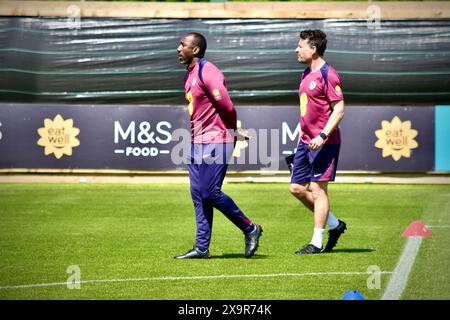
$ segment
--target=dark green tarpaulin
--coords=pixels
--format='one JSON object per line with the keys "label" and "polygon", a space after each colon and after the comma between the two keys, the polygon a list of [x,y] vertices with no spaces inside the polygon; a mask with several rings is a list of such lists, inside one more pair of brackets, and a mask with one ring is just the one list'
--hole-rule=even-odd
{"label": "dark green tarpaulin", "polygon": [[178,63],[176,49],[181,36],[190,31],[202,32],[208,39],[207,57],[224,72],[234,103],[242,105],[275,105],[298,104],[297,90],[301,73],[304,67],[297,62],[295,53],[300,29],[320,28],[326,32],[329,40],[325,57],[341,75],[346,103],[383,104],[448,103],[450,99],[450,20],[395,21],[381,21],[380,28],[376,30],[364,20],[333,20],[215,19],[120,19],[92,18],[75,21],[65,18],[0,17],[0,102],[111,103],[177,105],[185,103],[182,85],[184,70]]}

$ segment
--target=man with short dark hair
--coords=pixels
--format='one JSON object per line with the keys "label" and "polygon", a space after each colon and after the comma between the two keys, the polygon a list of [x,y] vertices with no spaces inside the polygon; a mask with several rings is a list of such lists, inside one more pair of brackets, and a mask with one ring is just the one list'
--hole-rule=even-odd
{"label": "man with short dark hair", "polygon": [[213,208],[218,209],[245,234],[245,257],[249,258],[254,254],[258,247],[262,230],[261,226],[252,222],[239,208],[230,197],[221,191],[222,185],[235,144],[235,129],[239,137],[247,138],[245,130],[237,130],[237,116],[236,111],[228,93],[224,76],[216,66],[204,58],[207,45],[205,37],[198,33],[188,33],[181,40],[177,50],[180,63],[187,66],[187,70],[184,80],[186,99],[189,103],[188,110],[190,117],[192,137],[191,152],[188,166],[191,189],[191,195],[195,208],[197,232],[196,237],[196,242],[193,249],[175,257],[176,259],[209,258],[209,248],[211,236],[213,217]]}
{"label": "man with short dark hair", "polygon": [[[300,107],[300,120],[301,134],[293,162],[290,189],[291,193],[303,203],[314,214],[314,231],[312,241],[297,251],[298,254],[314,254],[331,251],[346,228],[345,222],[337,219],[330,211],[329,200],[327,190],[329,181],[334,181],[338,160],[341,141],[340,132],[338,126],[344,115],[344,100],[340,78],[335,69],[324,60],[323,56],[326,49],[327,41],[325,33],[320,30],[305,30],[300,33],[300,37],[296,51],[299,62],[308,65],[302,75],[299,89]],[[329,228],[329,239],[324,249],[322,246],[326,224]]]}

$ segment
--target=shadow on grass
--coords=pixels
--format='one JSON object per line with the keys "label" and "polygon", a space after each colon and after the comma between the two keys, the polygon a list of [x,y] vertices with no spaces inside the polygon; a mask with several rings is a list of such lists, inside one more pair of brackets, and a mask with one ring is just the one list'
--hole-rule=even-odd
{"label": "shadow on grass", "polygon": [[364,253],[376,251],[374,249],[370,249],[352,248],[348,248],[346,249],[334,249],[330,252],[328,253]]}
{"label": "shadow on grass", "polygon": [[[212,254],[211,259],[246,259],[244,255],[245,254],[236,254],[232,253],[234,254],[213,255]],[[265,255],[254,254],[251,258],[248,259],[265,259],[268,257]]]}

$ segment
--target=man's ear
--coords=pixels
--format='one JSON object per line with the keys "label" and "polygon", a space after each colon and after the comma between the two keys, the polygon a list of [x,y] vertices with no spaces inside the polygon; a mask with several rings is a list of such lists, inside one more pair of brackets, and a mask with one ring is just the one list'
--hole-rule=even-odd
{"label": "man's ear", "polygon": [[197,55],[200,51],[200,49],[197,45],[195,48],[194,46],[193,53],[195,55]]}

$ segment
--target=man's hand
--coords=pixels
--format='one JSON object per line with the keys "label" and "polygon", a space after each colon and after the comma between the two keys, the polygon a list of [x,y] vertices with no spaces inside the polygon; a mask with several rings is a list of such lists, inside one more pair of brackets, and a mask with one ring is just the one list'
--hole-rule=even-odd
{"label": "man's hand", "polygon": [[249,134],[247,129],[241,128],[237,128],[236,131],[236,137],[238,141],[240,141],[249,140],[250,138]]}
{"label": "man's hand", "polygon": [[311,140],[308,146],[309,150],[314,151],[318,150],[322,145],[324,142],[324,140],[319,136],[318,136]]}

